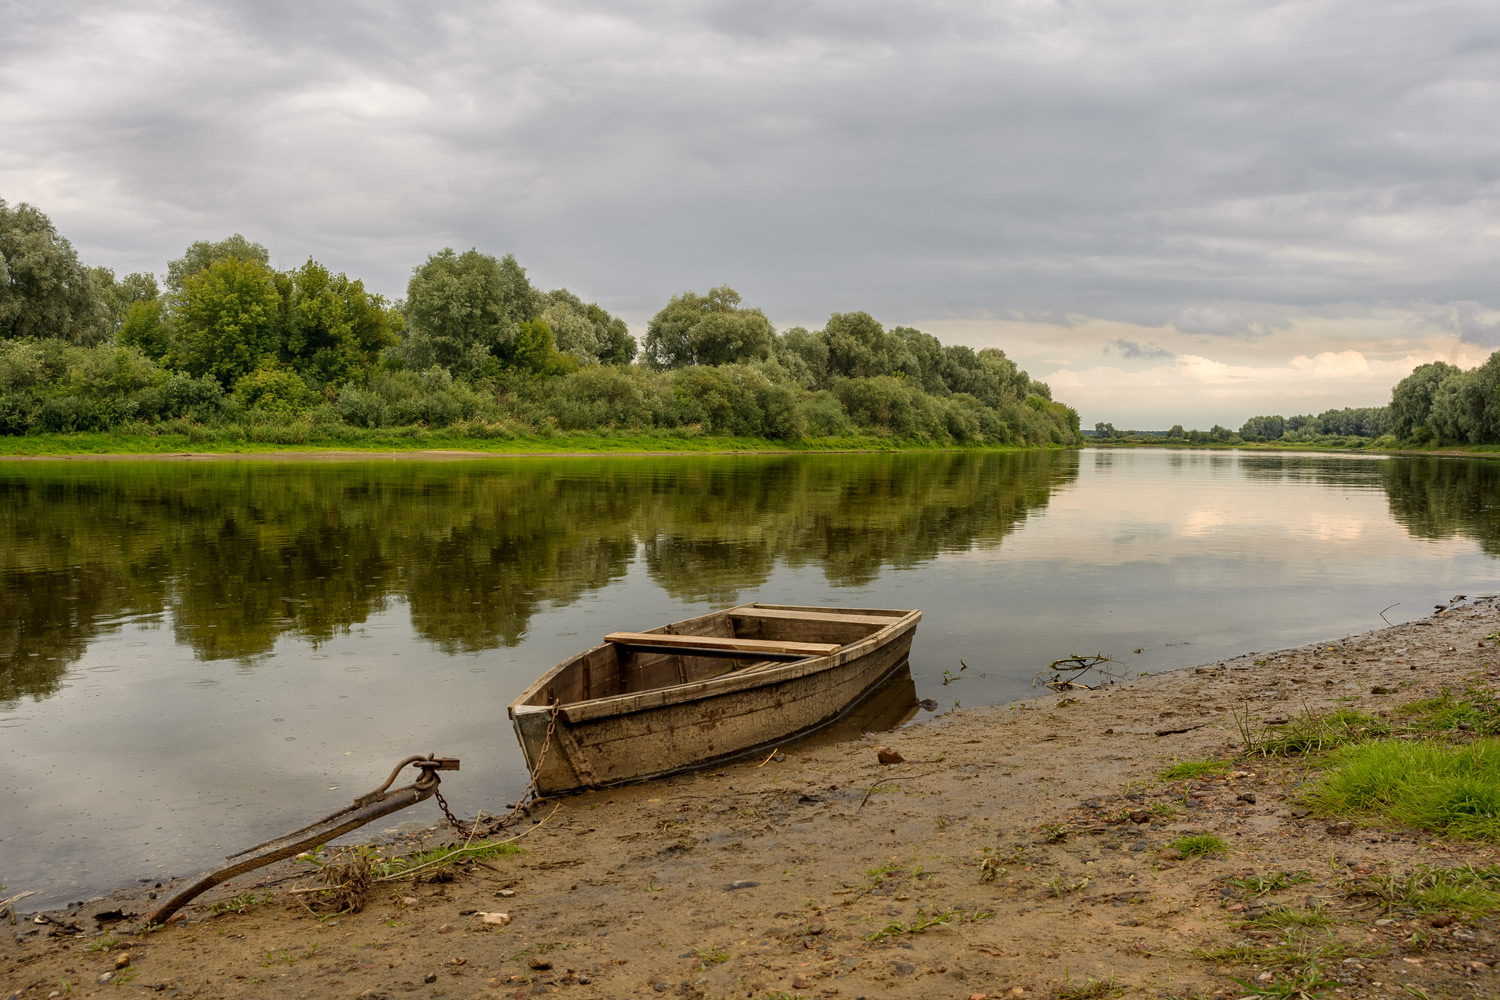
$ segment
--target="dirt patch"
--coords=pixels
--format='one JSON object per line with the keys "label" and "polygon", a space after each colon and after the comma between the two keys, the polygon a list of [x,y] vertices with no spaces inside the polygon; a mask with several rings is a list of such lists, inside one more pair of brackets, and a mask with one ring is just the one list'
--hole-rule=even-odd
{"label": "dirt patch", "polygon": [[[529,995],[743,997],[1048,997],[1281,995],[1316,961],[1307,992],[1335,997],[1493,995],[1500,981],[1500,945],[1492,922],[1388,910],[1349,888],[1362,877],[1424,865],[1495,864],[1496,848],[1338,822],[1306,812],[1295,797],[1306,765],[1241,757],[1240,728],[1350,704],[1375,712],[1473,682],[1495,688],[1500,605],[1485,597],[1419,622],[1349,638],[1000,707],[956,711],[932,722],[857,742],[789,749],[769,760],[566,799],[540,809],[517,854],[463,866],[449,882],[376,884],[363,911],[319,919],[294,900],[287,869],[223,887],[188,909],[186,921],[142,937],[122,915],[149,911],[146,895],[113,897],[64,912],[22,916],[0,930],[0,997],[130,995],[143,986],[177,997],[477,997]],[[1225,760],[1219,773],[1164,781],[1161,772],[1176,761]],[[1217,836],[1227,852],[1200,856],[1172,847],[1185,837]],[[209,914],[209,904],[235,897],[244,913]],[[1291,913],[1320,914],[1294,933],[1282,926]],[[879,745],[898,752],[901,763],[878,763]]]}

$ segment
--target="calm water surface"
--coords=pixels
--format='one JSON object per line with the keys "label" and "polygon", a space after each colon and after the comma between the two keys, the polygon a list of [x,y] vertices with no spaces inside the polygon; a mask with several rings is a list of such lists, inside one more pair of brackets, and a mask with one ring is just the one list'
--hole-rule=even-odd
{"label": "calm water surface", "polygon": [[[11,463],[0,467],[0,875],[5,894],[38,889],[27,905],[58,906],[127,883],[207,868],[224,854],[301,825],[376,785],[403,755],[432,751],[464,759],[443,787],[456,811],[498,810],[525,782],[504,705],[543,669],[612,630],[644,628],[741,601],[923,608],[910,665],[919,695],[946,709],[1022,698],[1047,663],[1073,653],[1109,653],[1130,673],[1162,670],[1361,631],[1416,617],[1454,595],[1500,590],[1500,462],[1306,455],[1087,450],[1081,453],[304,463],[288,461]],[[437,808],[423,804],[396,819],[436,821]]]}

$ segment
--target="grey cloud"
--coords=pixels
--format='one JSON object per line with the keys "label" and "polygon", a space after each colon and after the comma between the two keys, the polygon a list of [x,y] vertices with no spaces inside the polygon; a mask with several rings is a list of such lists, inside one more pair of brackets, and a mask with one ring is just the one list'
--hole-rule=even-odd
{"label": "grey cloud", "polygon": [[1456,301],[1428,312],[1429,320],[1443,328],[1453,331],[1465,342],[1488,348],[1500,348],[1500,317],[1495,317],[1495,311],[1488,309],[1481,303],[1474,301]]}
{"label": "grey cloud", "polygon": [[1104,347],[1105,353],[1116,353],[1126,360],[1171,360],[1176,356],[1173,352],[1153,344],[1143,344],[1125,339],[1116,339]]}
{"label": "grey cloud", "polygon": [[1500,225],[1500,138],[1475,124],[1500,117],[1494,77],[1500,9],[1478,2],[1429,7],[1336,0],[1271,7],[1251,0],[1185,7],[1146,2],[1091,6],[808,3],[316,4],[240,2],[213,6],[9,3],[20,29],[0,44],[0,197],[38,202],[91,262],[157,270],[191,240],[242,231],[292,263],[309,254],[398,295],[412,266],[444,244],[515,253],[543,285],[569,285],[638,321],[679,290],[729,282],[774,317],[867,308],[889,322],[934,315],[1090,315],[1224,337],[1255,337],[1271,327],[1260,313],[1390,301],[1500,300],[1487,232]]}

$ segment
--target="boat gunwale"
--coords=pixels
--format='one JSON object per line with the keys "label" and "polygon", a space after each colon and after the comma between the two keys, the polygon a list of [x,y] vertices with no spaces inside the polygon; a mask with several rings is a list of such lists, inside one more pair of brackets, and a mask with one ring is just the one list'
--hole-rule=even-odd
{"label": "boat gunwale", "polygon": [[[782,610],[813,610],[831,614],[869,615],[874,614],[891,617],[890,623],[830,654],[745,668],[702,680],[558,705],[558,717],[570,724],[669,707],[795,680],[858,661],[918,625],[923,614],[918,609],[855,609],[751,603],[658,627],[654,631],[677,627],[721,614],[732,617],[736,611],[751,609]],[[508,715],[513,719],[522,714],[550,712],[548,705],[525,704],[563,671],[583,657],[609,647],[610,643],[600,643],[557,663],[508,705]]]}

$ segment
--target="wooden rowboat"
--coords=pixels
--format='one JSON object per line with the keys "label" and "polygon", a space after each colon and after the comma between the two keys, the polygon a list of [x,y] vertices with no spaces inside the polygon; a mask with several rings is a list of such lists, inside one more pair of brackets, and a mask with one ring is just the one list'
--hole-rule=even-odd
{"label": "wooden rowboat", "polygon": [[641,632],[612,632],[604,642],[557,664],[510,704],[509,713],[539,794],[547,795],[650,778],[739,757],[813,731],[839,719],[906,661],[921,611],[787,606],[753,603]]}

